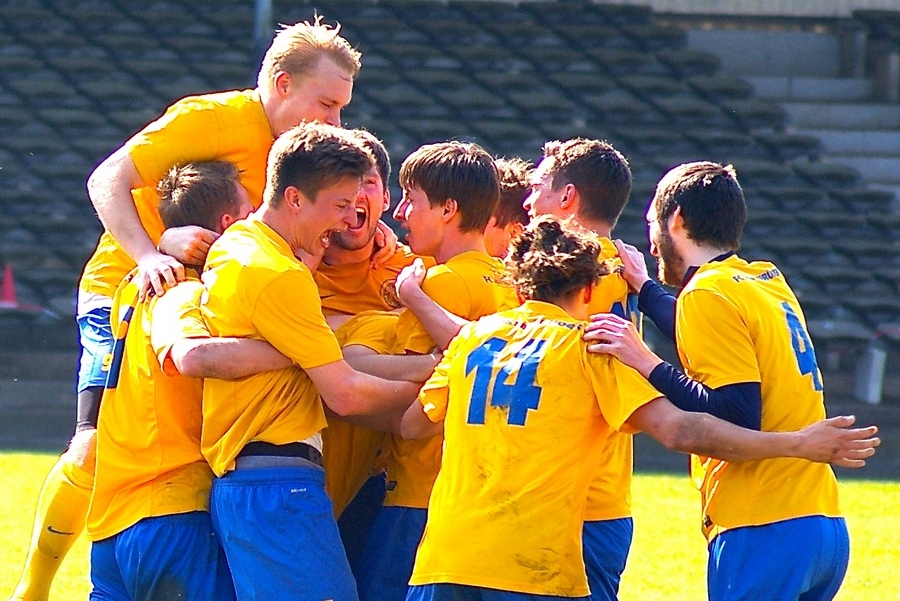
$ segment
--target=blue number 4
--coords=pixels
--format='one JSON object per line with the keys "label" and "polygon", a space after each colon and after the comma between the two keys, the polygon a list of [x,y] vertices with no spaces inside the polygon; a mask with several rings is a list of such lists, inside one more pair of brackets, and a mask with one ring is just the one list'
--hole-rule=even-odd
{"label": "blue number 4", "polygon": [[807,332],[798,316],[787,302],[783,302],[782,306],[785,311],[787,322],[791,335],[791,339],[799,370],[802,375],[812,375],[814,388],[817,392],[823,390],[823,386],[819,374],[815,352]]}
{"label": "blue number 4", "polygon": [[500,368],[491,387],[490,382],[498,362],[498,357],[507,344],[505,340],[498,338],[491,338],[471,353],[467,359],[465,372],[468,376],[474,369],[475,375],[470,402],[467,422],[471,424],[484,424],[486,409],[488,402],[488,391],[490,386],[490,405],[494,407],[504,407],[508,409],[507,424],[524,426],[529,410],[537,410],[542,390],[535,382],[538,365],[544,354],[546,340],[531,340]]}

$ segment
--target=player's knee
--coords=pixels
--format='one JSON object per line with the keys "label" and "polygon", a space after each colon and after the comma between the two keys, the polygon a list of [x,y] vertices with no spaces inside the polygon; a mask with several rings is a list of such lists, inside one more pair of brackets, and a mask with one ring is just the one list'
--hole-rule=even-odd
{"label": "player's knee", "polygon": [[88,428],[77,432],[73,437],[66,452],[68,459],[72,461],[77,467],[86,472],[93,473],[95,468],[96,450],[96,440],[97,432],[96,428]]}

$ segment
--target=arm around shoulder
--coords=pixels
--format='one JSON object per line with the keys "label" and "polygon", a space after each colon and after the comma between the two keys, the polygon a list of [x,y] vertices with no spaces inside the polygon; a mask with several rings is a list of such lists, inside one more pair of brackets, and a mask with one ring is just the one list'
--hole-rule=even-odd
{"label": "arm around shoulder", "polygon": [[628,421],[629,425],[644,431],[664,445],[667,449],[687,453],[694,453],[729,461],[751,461],[781,457],[799,458],[822,463],[830,463],[846,467],[863,467],[866,458],[872,455],[880,440],[873,437],[878,428],[873,427],[850,429],[855,418],[843,416],[820,421],[798,432],[760,432],[739,427],[704,413],[683,412],[662,397],[635,410]]}

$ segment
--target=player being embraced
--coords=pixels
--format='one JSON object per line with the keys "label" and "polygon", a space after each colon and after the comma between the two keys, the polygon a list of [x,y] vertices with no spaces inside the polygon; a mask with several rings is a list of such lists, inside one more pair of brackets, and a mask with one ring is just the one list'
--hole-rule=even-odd
{"label": "player being embraced", "polygon": [[432,437],[443,430],[445,441],[443,460],[430,500],[426,529],[417,554],[407,600],[519,599],[535,596],[586,597],[589,593],[582,555],[581,530],[588,488],[611,429],[630,431],[643,430],[674,450],[701,450],[739,461],[786,454],[824,462],[854,453],[852,440],[869,431],[844,431],[824,422],[800,432],[774,434],[743,429],[705,414],[684,412],[676,408],[619,360],[588,353],[582,337],[595,284],[608,272],[597,259],[602,246],[595,236],[565,228],[552,216],[535,220],[517,241],[507,262],[509,275],[524,303],[521,307],[488,316],[464,327],[400,423],[403,437]]}
{"label": "player being embraced", "polygon": [[[780,431],[800,429],[825,417],[822,380],[801,308],[779,269],[769,262],[748,262],[735,255],[746,219],[745,199],[733,169],[709,161],[676,166],[661,179],[646,214],[651,251],[659,260],[659,279],[681,289],[676,301],[648,278],[642,255],[635,249],[619,243],[626,261],[626,276],[661,331],[673,335],[686,376],[651,352],[627,323],[612,316],[599,316],[587,338],[598,342],[591,349],[612,354],[636,369],[675,404],[688,411],[704,411],[753,430]],[[839,511],[837,482],[830,466],[787,458],[735,463],[702,453],[692,461],[692,475],[701,492],[703,531],[709,541],[708,594],[715,601],[764,598],[826,600],[837,594],[849,561],[849,534]],[[872,453],[878,440],[862,442],[861,459]],[[851,418],[834,418],[838,423]]]}
{"label": "player being embraced", "polygon": [[[599,260],[609,263],[611,273],[598,281],[591,295],[590,314],[614,312],[641,324],[641,318],[636,308],[638,296],[630,293],[628,284],[618,271],[621,265],[617,249],[609,237],[631,193],[632,179],[626,158],[606,141],[577,138],[572,140],[547,142],[543,147],[544,157],[528,177],[530,192],[522,201],[530,216],[552,215],[571,222],[597,235],[601,246]],[[633,465],[633,441],[630,433],[611,430],[592,482],[585,511],[584,542],[585,561],[592,599],[596,601],[615,601],[630,548],[633,531],[631,512],[631,484]],[[439,309],[416,285],[422,276],[412,268],[399,278],[400,299],[417,314],[434,338],[446,345],[465,322]]]}
{"label": "player being embraced", "polygon": [[333,28],[319,20],[287,26],[277,33],[261,65],[256,88],[187,97],[171,105],[161,117],[146,126],[101,163],[88,178],[88,195],[105,228],[94,254],[85,267],[79,285],[77,317],[82,350],[78,375],[75,436],[47,477],[39,499],[31,544],[23,573],[12,599],[18,601],[42,601],[48,597],[54,574],[83,527],[93,482],[96,421],[114,338],[110,325],[111,301],[121,280],[138,264],[137,280],[162,295],[166,287],[185,277],[183,264],[200,265],[217,233],[209,228],[190,226],[166,230],[157,209],[156,186],[173,166],[209,161],[227,161],[236,164],[252,205],[257,208],[262,201],[267,154],[276,136],[304,121],[319,121],[339,125],[341,110],[350,102],[354,79],[360,69],[360,54]]}
{"label": "player being embraced", "polygon": [[487,225],[484,236],[486,251],[492,257],[504,259],[509,251],[510,242],[523,231],[529,222],[529,215],[523,204],[530,191],[530,178],[534,166],[520,158],[499,158],[495,160],[500,179],[500,194],[499,201]]}
{"label": "player being embraced", "polygon": [[[385,261],[375,261],[377,225],[381,216],[390,207],[389,178],[392,170],[389,156],[382,142],[366,130],[349,130],[374,157],[375,165],[365,176],[355,203],[356,222],[344,232],[334,232],[314,275],[322,303],[323,313],[331,324],[339,324],[357,314],[366,311],[391,311],[400,307],[393,287],[400,270],[417,258],[406,245],[398,245],[397,251]],[[332,500],[347,555],[354,573],[371,523],[384,498],[384,472],[375,468],[376,459],[385,442],[386,433],[341,420],[330,414],[327,418],[330,426],[323,431],[323,458],[326,474],[326,488]],[[397,323],[395,317],[384,317],[379,323]],[[336,334],[343,348],[342,332],[337,329]],[[374,343],[379,352],[391,352]],[[426,258],[427,265],[433,265],[433,260]],[[364,485],[363,494],[356,495]]]}
{"label": "player being embraced", "polygon": [[[428,270],[421,288],[440,306],[467,319],[474,319],[517,304],[512,290],[498,282],[503,270],[501,261],[486,254],[484,232],[499,199],[499,178],[493,158],[476,144],[446,142],[421,146],[404,161],[398,174],[404,195],[393,215],[408,232],[407,243],[416,254],[434,257],[438,264]],[[367,601],[404,598],[416,551],[424,527],[431,487],[439,469],[442,441],[440,435],[428,440],[407,441],[394,434],[386,457],[387,487],[384,504],[373,524],[360,563],[360,598]],[[398,319],[394,354],[428,354],[438,346],[412,312],[404,309]]]}
{"label": "player being embraced", "polygon": [[357,223],[355,204],[363,178],[373,166],[372,156],[351,134],[331,126],[312,123],[298,126],[282,135],[273,145],[267,166],[268,178],[263,205],[255,214],[228,229],[211,247],[203,276],[206,289],[201,309],[213,335],[265,339],[296,365],[239,380],[206,379],[204,387],[201,449],[216,476],[209,499],[213,523],[228,558],[238,599],[356,599],[356,590],[324,487],[321,429],[326,425],[322,402],[339,416],[379,415],[406,408],[418,392],[418,384],[380,379],[357,372],[344,361],[338,344],[323,315],[318,292],[310,270],[295,255],[301,251],[314,256],[321,255],[330,235]]}
{"label": "player being embraced", "polygon": [[[115,296],[112,312],[117,338],[114,355],[99,417],[95,481],[86,528],[91,541],[91,599],[106,601],[134,601],[164,597],[198,601],[234,599],[232,579],[208,515],[208,498],[213,475],[200,450],[202,377],[238,378],[291,365],[290,361],[265,342],[246,339],[211,338],[198,307],[204,287],[197,277],[187,278],[163,295],[141,299],[136,269],[124,279]],[[212,162],[173,167],[160,183],[160,213],[166,227],[199,226],[220,234],[232,223],[247,216],[252,209],[235,166],[227,162]]]}

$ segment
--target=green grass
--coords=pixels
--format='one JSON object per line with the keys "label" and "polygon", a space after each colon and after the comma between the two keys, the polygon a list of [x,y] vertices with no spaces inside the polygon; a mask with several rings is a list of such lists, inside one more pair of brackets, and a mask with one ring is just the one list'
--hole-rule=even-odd
{"label": "green grass", "polygon": [[[629,564],[623,579],[620,601],[694,601],[705,598],[705,545],[698,524],[699,505],[697,494],[685,476],[637,474],[633,490],[636,531]],[[900,482],[843,481],[840,485],[842,507],[851,530],[852,550],[850,568],[837,600],[848,601],[858,599],[900,599],[900,583],[895,572],[900,563],[900,539],[895,535],[900,529]],[[0,599],[5,599],[17,582],[27,548],[35,502],[44,477],[56,459],[53,455],[26,453],[0,453],[0,466],[5,494],[0,499],[0,529],[5,535],[0,549]],[[52,595],[53,600],[87,599],[88,590],[88,543],[83,537],[75,546],[57,576]]]}

